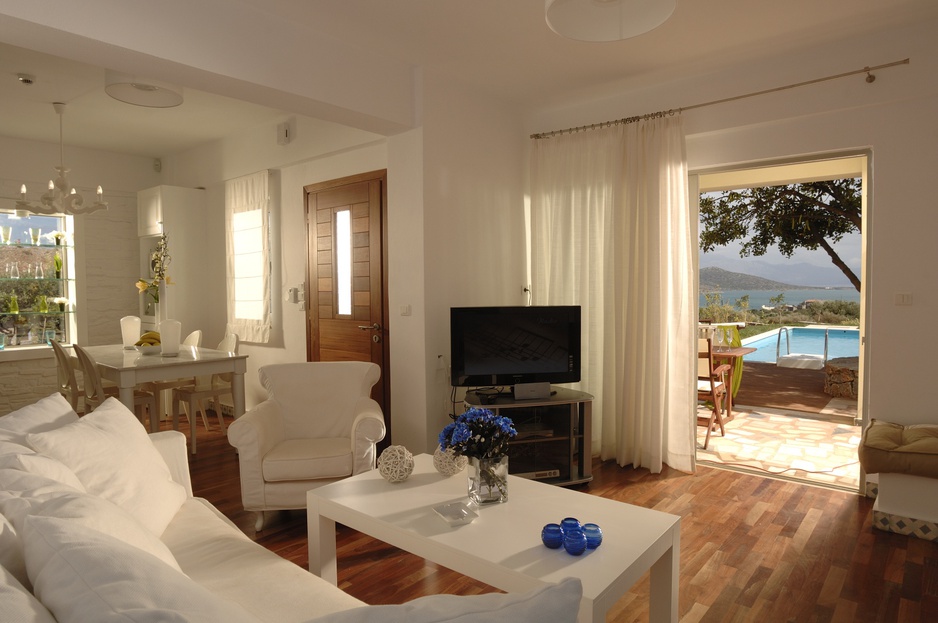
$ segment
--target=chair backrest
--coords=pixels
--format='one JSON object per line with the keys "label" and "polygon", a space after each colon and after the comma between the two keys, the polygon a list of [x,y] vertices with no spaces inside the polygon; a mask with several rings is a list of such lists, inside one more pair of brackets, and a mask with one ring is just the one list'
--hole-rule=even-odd
{"label": "chair backrest", "polygon": [[74,367],[72,365],[69,356],[59,342],[55,340],[49,340],[55,355],[57,367],[57,389],[69,402],[73,410],[77,410],[77,405],[80,392],[76,379]]}
{"label": "chair backrest", "polygon": [[711,378],[713,369],[712,352],[712,341],[708,338],[698,338],[698,366],[697,364],[698,379],[702,380]]}
{"label": "chair backrest", "polygon": [[86,404],[90,405],[92,409],[105,400],[107,396],[104,393],[102,381],[96,363],[86,351],[81,347],[77,345],[73,345],[76,354],[79,362],[79,366],[82,372],[83,382],[83,388],[85,395]]}
{"label": "chair backrest", "polygon": [[371,390],[380,377],[380,367],[370,362],[343,361],[339,362],[309,362],[263,365],[259,370],[260,381],[268,393],[268,398],[278,403],[283,420],[285,438],[347,437],[350,433],[353,418],[349,416],[353,413],[356,401],[370,396]]}
{"label": "chair backrest", "polygon": [[[238,354],[239,346],[239,339],[237,334],[233,333],[227,333],[223,339],[219,343],[216,349],[223,352],[228,352]],[[215,374],[210,377],[210,383],[212,387],[218,387],[222,385],[231,383],[232,377],[232,373],[223,373],[219,374]],[[197,384],[202,385],[206,381],[201,376]]]}
{"label": "chair backrest", "polygon": [[231,352],[237,354],[239,346],[239,338],[237,334],[233,333],[227,333],[223,339],[218,343],[217,350],[225,352]]}
{"label": "chair backrest", "polygon": [[202,335],[202,330],[195,330],[188,334],[184,340],[182,341],[182,345],[189,346],[199,347],[201,345]]}

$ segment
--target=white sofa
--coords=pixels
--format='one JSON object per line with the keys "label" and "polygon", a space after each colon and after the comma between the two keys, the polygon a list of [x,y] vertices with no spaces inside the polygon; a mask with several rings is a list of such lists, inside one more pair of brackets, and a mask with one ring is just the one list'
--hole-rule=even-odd
{"label": "white sofa", "polygon": [[433,595],[398,606],[369,606],[250,540],[206,500],[192,496],[184,435],[170,431],[147,435],[133,414],[114,398],[80,420],[63,397],[55,394],[0,418],[0,621],[69,622],[137,621],[257,622],[317,621],[327,623],[362,621],[482,621],[505,618],[515,621],[575,621],[582,588],[575,578],[528,593],[463,597]]}

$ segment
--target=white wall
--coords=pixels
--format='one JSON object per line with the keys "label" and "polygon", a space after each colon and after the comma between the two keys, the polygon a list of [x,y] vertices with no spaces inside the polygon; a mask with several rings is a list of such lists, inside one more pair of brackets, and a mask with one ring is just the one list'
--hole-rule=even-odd
{"label": "white wall", "polygon": [[[934,244],[938,221],[933,184],[934,166],[938,159],[938,121],[934,113],[938,99],[938,46],[933,35],[935,23],[903,31],[877,34],[855,42],[811,50],[768,63],[742,64],[731,72],[709,75],[635,92],[595,91],[556,107],[532,112],[526,120],[529,132],[543,131],[691,105],[911,57],[911,64],[878,71],[872,84],[857,76],[686,112],[687,152],[691,170],[833,152],[872,150],[872,164],[867,222],[869,272],[864,286],[868,299],[865,321],[868,344],[865,373],[868,384],[866,407],[870,417],[900,422],[938,422],[938,412],[932,407],[932,353],[938,350],[938,334],[931,329],[938,310],[938,245]],[[900,308],[893,303],[896,292],[913,292],[914,305]]]}
{"label": "white wall", "polygon": [[[306,276],[306,230],[304,222],[303,186],[371,170],[388,168],[389,292],[388,327],[391,351],[392,439],[416,452],[433,450],[438,432],[447,421],[449,385],[445,370],[438,368],[439,355],[449,358],[449,307],[454,305],[521,304],[524,275],[523,215],[521,197],[522,144],[518,139],[521,119],[495,103],[453,90],[441,80],[432,83],[424,96],[425,126],[387,139],[356,130],[318,123],[314,131],[302,129],[307,120],[300,118],[296,141],[285,150],[275,144],[276,122],[163,161],[169,184],[206,187],[210,221],[223,222],[223,180],[266,168],[279,170],[281,196],[274,244],[276,282],[284,288],[304,283]],[[265,397],[255,371],[265,363],[306,360],[306,330],[303,312],[295,305],[278,303],[274,314],[275,338],[271,345],[242,345],[242,352],[248,354],[247,401],[249,407]],[[206,252],[223,257],[223,243],[207,239]],[[209,335],[224,330],[222,317],[218,326],[205,329]],[[410,306],[410,315],[400,315],[401,306]]]}
{"label": "white wall", "polygon": [[276,129],[279,119],[193,150],[164,159],[164,167],[170,184],[206,188],[207,233],[203,253],[206,267],[219,275],[214,291],[206,293],[206,300],[218,302],[212,322],[204,330],[203,344],[212,345],[224,336],[226,318],[225,303],[224,181],[266,169],[273,171],[271,213],[273,272],[272,279],[273,321],[272,341],[266,345],[241,343],[240,352],[249,356],[246,378],[246,401],[248,408],[266,398],[266,393],[258,382],[257,368],[270,363],[306,360],[306,335],[305,316],[299,305],[283,303],[283,294],[286,288],[304,283],[306,278],[306,230],[303,201],[305,185],[388,167],[386,140],[370,133],[300,117],[292,117],[296,129],[294,141],[287,145],[277,145]]}
{"label": "white wall", "polygon": [[435,449],[439,432],[448,421],[450,388],[447,371],[438,366],[441,354],[448,367],[450,355],[449,328],[449,308],[454,306],[519,305],[524,303],[522,292],[525,282],[525,233],[523,203],[523,149],[521,116],[508,105],[455,87],[440,76],[425,76],[423,97],[424,271],[426,304],[424,365],[427,413],[422,449],[413,441],[420,452]]}

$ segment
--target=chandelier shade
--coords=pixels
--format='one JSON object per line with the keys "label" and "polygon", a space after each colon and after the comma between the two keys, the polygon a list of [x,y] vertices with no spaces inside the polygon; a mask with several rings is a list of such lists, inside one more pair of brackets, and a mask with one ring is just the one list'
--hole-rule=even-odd
{"label": "chandelier shade", "polygon": [[545,0],[545,16],[548,26],[559,35],[579,41],[606,42],[628,39],[653,30],[665,22],[672,14],[676,6],[676,0]]}
{"label": "chandelier shade", "polygon": [[49,181],[47,192],[42,195],[39,203],[27,201],[26,197],[27,189],[24,183],[20,189],[20,199],[16,201],[15,215],[21,217],[29,213],[47,215],[76,215],[85,214],[108,208],[108,204],[103,201],[103,191],[101,186],[97,186],[96,200],[88,205],[84,205],[84,199],[70,184],[68,178],[69,169],[64,165],[63,116],[66,104],[57,102],[52,105],[59,118],[60,152],[60,165],[52,168],[57,172],[55,179]]}

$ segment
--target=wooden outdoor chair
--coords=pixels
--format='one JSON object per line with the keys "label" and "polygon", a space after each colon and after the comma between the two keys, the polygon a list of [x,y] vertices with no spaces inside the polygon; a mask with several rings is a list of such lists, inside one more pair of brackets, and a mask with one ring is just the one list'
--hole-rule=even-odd
{"label": "wooden outdoor chair", "polygon": [[712,340],[708,338],[698,338],[698,377],[697,381],[698,401],[704,401],[710,403],[712,407],[709,418],[697,416],[697,426],[706,425],[707,431],[703,448],[707,449],[711,433],[715,425],[719,426],[721,436],[725,436],[724,421],[722,416],[728,389],[727,376],[731,369],[729,364],[714,365],[712,345]]}

